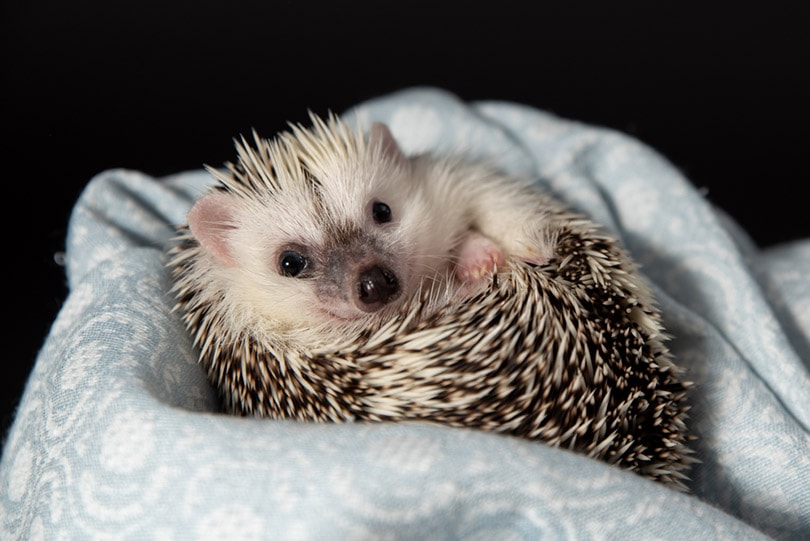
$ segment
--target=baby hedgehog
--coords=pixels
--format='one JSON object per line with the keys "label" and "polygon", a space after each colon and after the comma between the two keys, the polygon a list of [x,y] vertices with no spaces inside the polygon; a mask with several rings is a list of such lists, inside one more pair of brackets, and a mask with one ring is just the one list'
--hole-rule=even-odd
{"label": "baby hedgehog", "polygon": [[373,124],[368,137],[332,114],[325,120],[311,114],[312,128],[295,125],[274,139],[237,142],[238,160],[223,170],[209,169],[219,183],[195,203],[169,254],[177,304],[212,384],[219,390],[228,411],[245,415],[333,422],[419,420],[504,433],[565,448],[615,464],[683,490],[692,459],[687,428],[685,395],[688,389],[664,344],[666,339],[652,294],[617,241],[524,181],[457,157],[405,156],[385,124]]}

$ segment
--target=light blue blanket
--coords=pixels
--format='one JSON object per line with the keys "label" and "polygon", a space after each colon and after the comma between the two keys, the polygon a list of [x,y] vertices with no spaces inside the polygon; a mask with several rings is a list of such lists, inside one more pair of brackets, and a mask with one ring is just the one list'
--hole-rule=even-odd
{"label": "light blue blanket", "polygon": [[163,247],[211,177],[198,170],[158,179],[128,170],[107,171],[92,179],[76,205],[70,222],[66,256],[70,293],[40,353],[4,450],[0,472],[0,538],[5,539],[262,539],[700,539],[810,539],[810,240],[759,251],[727,217],[711,206],[673,166],[648,147],[620,133],[566,120],[519,104],[496,102],[464,103],[439,89],[410,89],[363,104],[346,116],[359,122],[386,121],[406,152],[460,150],[496,160],[503,168],[536,177],[541,186],[617,234],[654,285],[675,356],[698,386],[691,396],[699,464],[688,496],[593,460],[547,446],[488,433],[418,424],[324,425],[236,418],[214,413],[218,406],[169,298]]}

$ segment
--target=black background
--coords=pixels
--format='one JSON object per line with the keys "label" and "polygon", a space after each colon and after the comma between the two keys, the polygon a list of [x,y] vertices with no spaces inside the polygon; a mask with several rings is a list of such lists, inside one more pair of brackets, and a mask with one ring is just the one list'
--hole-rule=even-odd
{"label": "black background", "polygon": [[639,138],[669,158],[715,203],[729,212],[762,247],[809,236],[806,154],[808,119],[809,3],[703,3],[697,8],[683,2],[558,2],[517,9],[507,2],[490,2],[477,9],[465,3],[400,3],[197,1],[134,2],[30,1],[1,3],[3,152],[4,212],[5,339],[0,391],[2,428],[5,432],[34,359],[67,293],[63,270],[53,256],[63,248],[69,211],[87,180],[107,168],[126,167],[161,175],[223,162],[232,158],[232,137],[255,128],[265,136],[284,128],[288,120],[306,122],[306,110],[339,112],[368,98],[413,85],[438,85],[468,100],[495,99],[521,102],[571,118],[618,129]]}

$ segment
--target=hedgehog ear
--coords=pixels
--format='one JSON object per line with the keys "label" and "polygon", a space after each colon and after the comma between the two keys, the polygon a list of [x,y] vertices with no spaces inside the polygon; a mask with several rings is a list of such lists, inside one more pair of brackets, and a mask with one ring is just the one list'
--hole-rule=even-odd
{"label": "hedgehog ear", "polygon": [[397,167],[408,168],[410,163],[405,155],[401,150],[386,124],[378,122],[374,122],[371,127],[370,138],[370,146],[378,152],[381,156],[386,158]]}
{"label": "hedgehog ear", "polygon": [[231,196],[222,192],[212,192],[197,200],[188,215],[188,225],[193,235],[203,248],[207,250],[226,266],[237,266],[232,252],[230,232],[236,229],[236,208]]}

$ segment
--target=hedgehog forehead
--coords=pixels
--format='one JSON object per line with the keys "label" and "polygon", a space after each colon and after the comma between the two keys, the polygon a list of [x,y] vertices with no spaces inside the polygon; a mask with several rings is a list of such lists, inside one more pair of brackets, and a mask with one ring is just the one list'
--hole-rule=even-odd
{"label": "hedgehog forehead", "polygon": [[366,228],[371,218],[372,203],[378,201],[386,202],[393,208],[409,197],[408,185],[396,172],[387,170],[384,165],[376,164],[368,160],[337,162],[323,168],[318,164],[308,164],[308,171],[312,178],[313,195],[318,199],[319,211],[323,213],[322,220],[332,228],[350,230]]}
{"label": "hedgehog forehead", "polygon": [[319,245],[323,243],[325,235],[324,231],[329,229],[329,216],[324,210],[317,190],[309,189],[292,190],[287,189],[274,192],[268,192],[250,202],[253,216],[251,220],[255,225],[256,234],[262,236],[269,244],[276,245],[291,243],[306,245]]}
{"label": "hedgehog forehead", "polygon": [[292,134],[281,138],[287,150],[298,158],[300,165],[315,185],[326,209],[330,210],[336,219],[350,219],[358,206],[363,206],[374,183],[368,171],[370,163],[366,145],[361,132],[353,132],[336,118],[332,118],[328,124],[314,117],[314,124],[311,130],[294,130]]}
{"label": "hedgehog forehead", "polygon": [[334,245],[348,244],[361,235],[362,209],[350,206],[359,207],[363,204],[349,202],[345,199],[337,199],[329,193],[324,193],[323,184],[315,180],[308,180],[304,183],[288,183],[283,185],[283,189],[266,191],[257,197],[243,197],[247,210],[244,223],[251,232],[252,241],[266,247],[272,251],[277,251],[287,245],[297,245],[310,248],[312,256]]}
{"label": "hedgehog forehead", "polygon": [[313,244],[353,235],[365,225],[371,201],[376,199],[388,202],[404,197],[407,186],[388,162],[379,158],[367,144],[362,131],[351,129],[333,115],[326,121],[312,115],[313,125],[308,129],[293,124],[290,131],[281,133],[271,140],[259,138],[254,132],[255,145],[250,146],[243,140],[237,144],[239,159],[235,165],[229,164],[231,174],[220,178],[229,190],[240,193],[247,200],[258,200],[262,208],[263,219],[271,235],[301,239]]}
{"label": "hedgehog forehead", "polygon": [[313,233],[316,229],[334,236],[338,230],[357,228],[362,219],[363,209],[366,205],[367,193],[352,183],[345,180],[352,177],[343,172],[324,174],[319,178],[315,176],[307,169],[299,169],[294,175],[280,174],[278,178],[278,189],[264,191],[258,199],[261,203],[268,219],[276,223],[280,228],[288,230],[290,234],[297,232]]}

